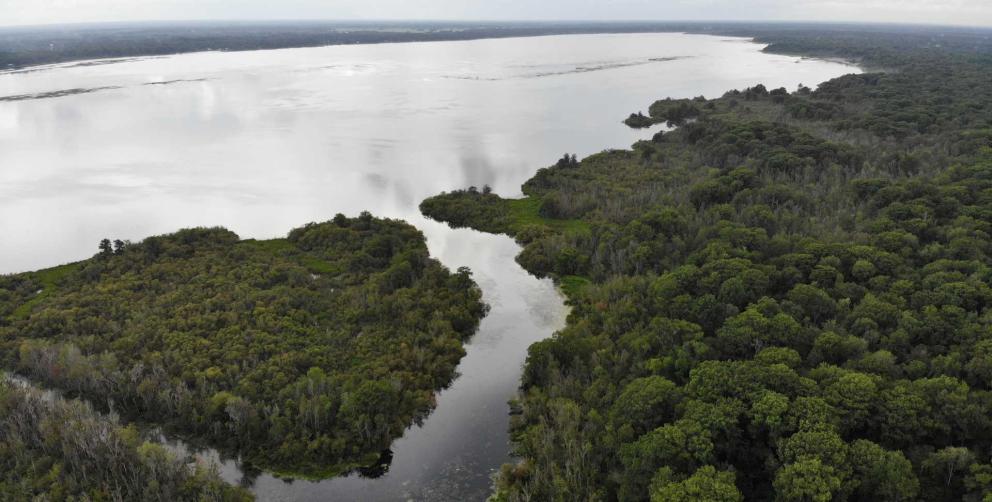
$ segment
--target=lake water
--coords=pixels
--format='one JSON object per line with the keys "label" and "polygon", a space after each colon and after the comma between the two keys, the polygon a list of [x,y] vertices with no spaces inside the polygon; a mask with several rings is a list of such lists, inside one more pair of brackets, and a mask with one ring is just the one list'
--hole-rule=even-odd
{"label": "lake water", "polygon": [[[235,53],[202,53],[101,64],[68,64],[0,75],[0,274],[35,269],[90,257],[102,237],[136,240],[186,227],[222,225],[247,238],[275,238],[308,221],[325,221],[338,212],[354,215],[363,210],[409,221],[426,233],[431,253],[450,267],[471,266],[492,310],[469,345],[454,385],[439,394],[438,407],[422,426],[413,426],[395,443],[389,472],[376,480],[353,476],[320,482],[286,482],[265,474],[253,478],[253,488],[261,500],[484,500],[492,473],[508,458],[507,401],[515,391],[527,347],[563,326],[567,311],[551,282],[530,277],[512,261],[519,248],[508,238],[449,228],[419,216],[418,202],[441,191],[488,184],[505,197],[519,195],[519,185],[537,169],[553,163],[565,152],[587,155],[607,148],[621,148],[653,133],[625,128],[619,121],[662,97],[718,96],[727,90],[763,83],[768,87],[811,85],[858,69],[839,63],[766,54],[746,39],[676,34],[564,36],[473,41],[344,46]],[[242,477],[233,461],[227,461],[223,472],[233,482]]]}

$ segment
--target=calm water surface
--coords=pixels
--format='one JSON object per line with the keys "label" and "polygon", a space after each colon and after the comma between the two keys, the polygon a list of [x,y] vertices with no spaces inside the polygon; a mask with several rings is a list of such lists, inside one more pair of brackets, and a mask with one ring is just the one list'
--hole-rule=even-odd
{"label": "calm water surface", "polygon": [[[763,83],[770,88],[814,84],[858,69],[837,63],[765,54],[748,40],[679,34],[564,36],[476,41],[346,46],[237,53],[201,53],[98,65],[68,64],[0,75],[0,273],[30,270],[90,257],[102,237],[136,240],[190,226],[224,226],[247,238],[275,238],[304,223],[370,209],[375,215],[406,219],[424,231],[432,254],[450,267],[470,266],[493,309],[469,345],[454,385],[439,395],[438,407],[422,426],[413,426],[394,445],[389,473],[377,480],[356,476],[320,482],[286,482],[265,474],[250,477],[254,491],[263,500],[484,500],[492,472],[508,459],[507,401],[515,391],[527,346],[562,327],[567,312],[552,284],[529,276],[512,261],[519,248],[508,238],[449,228],[422,218],[416,208],[421,199],[445,190],[488,184],[505,197],[519,195],[519,186],[539,167],[551,164],[565,152],[587,155],[608,148],[626,147],[653,132],[628,130],[619,120],[661,97],[719,96],[726,90]],[[222,472],[234,483],[242,478],[235,461],[226,461]]]}

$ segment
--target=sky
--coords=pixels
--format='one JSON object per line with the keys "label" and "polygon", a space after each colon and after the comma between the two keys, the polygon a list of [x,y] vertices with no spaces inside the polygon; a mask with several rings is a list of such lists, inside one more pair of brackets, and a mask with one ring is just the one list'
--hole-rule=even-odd
{"label": "sky", "polygon": [[0,25],[23,25],[80,22],[165,20],[278,20],[291,19],[368,20],[394,19],[413,20],[770,20],[896,22],[963,25],[974,26],[992,26],[992,0],[0,0]]}

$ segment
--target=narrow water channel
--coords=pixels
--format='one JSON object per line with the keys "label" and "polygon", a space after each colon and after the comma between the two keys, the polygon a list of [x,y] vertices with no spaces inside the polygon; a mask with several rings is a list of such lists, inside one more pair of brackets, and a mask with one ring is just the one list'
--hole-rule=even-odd
{"label": "narrow water channel", "polygon": [[[373,477],[356,473],[346,477],[316,482],[308,481],[287,482],[267,474],[244,474],[234,460],[221,458],[212,450],[196,452],[205,459],[217,461],[226,480],[249,485],[261,500],[422,500],[427,501],[484,500],[488,495],[493,471],[509,459],[508,416],[507,400],[514,394],[528,346],[564,326],[567,311],[558,292],[549,280],[539,280],[527,274],[513,260],[519,248],[510,238],[458,229],[440,246],[430,246],[433,255],[472,267],[492,311],[482,322],[479,331],[466,346],[466,355],[460,365],[460,375],[449,388],[439,393],[437,408],[422,425],[414,425],[393,445],[391,463]],[[181,450],[187,445],[171,440],[171,445]]]}

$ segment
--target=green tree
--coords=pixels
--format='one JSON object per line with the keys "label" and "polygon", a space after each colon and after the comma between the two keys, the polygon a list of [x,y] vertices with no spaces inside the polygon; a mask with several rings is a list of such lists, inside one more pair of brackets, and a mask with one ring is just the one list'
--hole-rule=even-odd
{"label": "green tree", "polygon": [[923,472],[928,476],[925,485],[926,489],[925,494],[930,497],[938,497],[943,500],[960,499],[963,494],[966,473],[975,460],[975,455],[967,447],[945,447],[927,456],[922,465]]}
{"label": "green tree", "polygon": [[743,496],[735,485],[735,477],[732,472],[718,471],[712,466],[708,465],[696,470],[693,475],[682,481],[676,482],[671,481],[652,488],[651,502],[739,502],[743,500]]}
{"label": "green tree", "polygon": [[698,423],[687,420],[680,420],[672,424],[667,424],[644,435],[635,442],[624,445],[621,449],[621,460],[625,468],[625,474],[620,492],[621,498],[644,499],[653,475],[659,468],[667,466],[677,473],[688,474],[711,462],[714,448],[709,432]]}
{"label": "green tree", "polygon": [[660,376],[652,376],[634,380],[626,386],[612,407],[611,416],[614,423],[624,423],[630,425],[637,436],[649,431],[671,420],[674,416],[675,407],[681,399],[679,390],[674,383]]}
{"label": "green tree", "polygon": [[718,332],[718,337],[725,346],[728,353],[738,357],[751,357],[765,347],[776,345],[786,346],[796,343],[801,331],[801,327],[793,318],[779,310],[777,305],[772,300],[763,300],[758,303],[747,308],[744,312],[727,320],[724,326]]}
{"label": "green tree", "polygon": [[861,500],[887,500],[894,501],[915,500],[919,490],[919,482],[914,472],[913,466],[900,451],[888,451],[874,443],[866,440],[856,440],[850,446],[848,459],[852,466],[856,483],[855,496]]}
{"label": "green tree", "polygon": [[852,372],[844,375],[824,389],[824,397],[828,404],[837,409],[840,415],[841,427],[842,431],[853,431],[863,428],[867,423],[872,414],[872,408],[877,399],[878,390],[876,383],[876,379],[866,374]]}
{"label": "green tree", "polygon": [[823,290],[814,286],[806,284],[797,284],[786,296],[786,298],[800,307],[805,315],[814,323],[819,324],[835,315],[837,308],[836,302]]}
{"label": "green tree", "polygon": [[113,248],[110,239],[105,239],[101,240],[99,244],[100,256],[106,257],[113,254]]}
{"label": "green tree", "polygon": [[774,486],[777,500],[792,502],[830,502],[841,489],[842,481],[833,467],[826,465],[818,458],[804,458],[796,462],[786,465],[777,471],[774,481]]}

